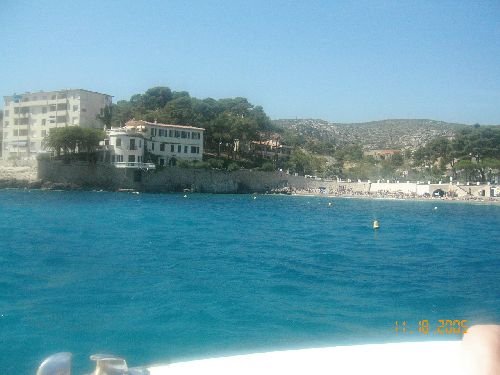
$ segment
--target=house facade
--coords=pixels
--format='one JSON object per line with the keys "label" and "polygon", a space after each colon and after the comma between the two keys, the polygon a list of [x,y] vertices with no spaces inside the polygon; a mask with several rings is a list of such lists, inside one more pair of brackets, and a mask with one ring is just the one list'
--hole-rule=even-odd
{"label": "house facade", "polygon": [[177,161],[184,160],[189,161],[202,160],[203,151],[204,129],[191,126],[154,123],[140,120],[131,120],[125,124],[124,130],[133,132],[144,135],[144,153],[152,155],[158,165],[162,166],[167,165],[175,165]]}
{"label": "house facade", "polygon": [[107,130],[107,138],[101,143],[102,147],[102,157],[101,161],[110,163],[119,168],[154,168],[154,165],[144,162],[144,150],[145,142],[143,134],[132,129],[118,128]]}
{"label": "house facade", "polygon": [[2,133],[3,137],[2,154],[3,159],[15,158],[22,159],[34,159],[38,153],[45,152],[42,141],[52,128],[71,126],[79,126],[102,129],[105,124],[97,117],[103,114],[106,106],[110,106],[112,102],[112,96],[104,94],[81,89],[71,89],[46,92],[42,91],[34,93],[28,92],[20,95],[4,96],[4,114],[2,124]]}

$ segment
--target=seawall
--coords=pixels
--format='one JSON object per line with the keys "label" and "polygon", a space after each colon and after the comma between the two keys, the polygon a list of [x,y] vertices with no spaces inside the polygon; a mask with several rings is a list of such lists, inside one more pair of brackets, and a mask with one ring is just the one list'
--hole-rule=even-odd
{"label": "seawall", "polygon": [[[137,170],[129,168],[116,168],[112,165],[101,163],[91,164],[84,162],[77,162],[65,163],[59,160],[39,160],[38,165],[38,179],[45,182],[68,184],[73,184],[83,188],[104,189],[108,190],[129,189],[148,192],[168,192],[181,191],[188,189],[193,192],[216,193],[261,193],[273,191],[298,190],[323,190],[327,192],[346,188],[343,182],[310,179],[281,172],[267,172],[248,170],[243,170],[232,172],[218,170],[190,169],[171,167],[167,167],[157,170]],[[351,184],[352,191],[369,192],[369,183]]]}
{"label": "seawall", "polygon": [[333,180],[318,180],[287,174],[283,172],[268,172],[248,170],[241,170],[232,172],[219,170],[191,169],[172,167],[166,167],[155,170],[146,170],[127,168],[117,168],[109,164],[100,163],[92,164],[85,162],[77,162],[65,163],[59,160],[38,160],[38,177],[40,184],[59,184],[87,189],[101,189],[108,190],[131,189],[147,192],[179,192],[187,189],[193,192],[212,193],[242,193],[291,192],[295,191],[317,193],[356,195],[381,194],[403,194],[409,196],[421,196],[441,190],[446,193],[450,192],[459,197],[467,196],[490,197],[498,193],[497,187],[490,185],[478,185],[438,184],[407,182],[399,183],[377,182],[348,182]]}

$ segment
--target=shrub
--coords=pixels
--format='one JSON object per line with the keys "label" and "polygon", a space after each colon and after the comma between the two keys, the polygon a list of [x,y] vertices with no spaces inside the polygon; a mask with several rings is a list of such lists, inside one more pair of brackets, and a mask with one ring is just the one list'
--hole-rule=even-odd
{"label": "shrub", "polygon": [[273,171],[275,170],[274,165],[270,162],[264,162],[261,167],[260,170],[265,171]]}
{"label": "shrub", "polygon": [[236,163],[230,163],[227,169],[230,171],[236,171],[240,169],[240,166]]}

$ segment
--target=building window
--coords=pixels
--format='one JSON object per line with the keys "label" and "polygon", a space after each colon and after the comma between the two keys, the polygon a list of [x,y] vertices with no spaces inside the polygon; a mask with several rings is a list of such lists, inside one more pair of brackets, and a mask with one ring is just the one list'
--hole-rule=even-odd
{"label": "building window", "polygon": [[129,141],[129,149],[132,150],[136,150],[135,138],[131,138]]}
{"label": "building window", "polygon": [[171,130],[169,130],[169,137],[173,137],[173,131]]}
{"label": "building window", "polygon": [[46,137],[46,130],[42,130],[41,133],[41,135],[42,137]]}
{"label": "building window", "polygon": [[54,105],[50,105],[50,110],[51,112],[56,111],[56,107],[57,108],[55,104]]}
{"label": "building window", "polygon": [[47,107],[42,107],[42,113],[45,114],[47,113]]}
{"label": "building window", "polygon": [[165,144],[164,143],[160,143],[160,151],[165,151]]}
{"label": "building window", "polygon": [[199,154],[199,147],[193,146],[191,146],[191,153],[195,154]]}
{"label": "building window", "polygon": [[155,147],[153,146],[155,145],[153,141],[152,144],[151,148],[154,152]]}
{"label": "building window", "polygon": [[175,138],[180,138],[180,131],[176,130],[175,131]]}
{"label": "building window", "polygon": [[59,93],[59,99],[65,99],[67,97],[66,93]]}
{"label": "building window", "polygon": [[138,162],[141,163],[142,161],[142,156],[138,156]]}
{"label": "building window", "polygon": [[181,153],[182,152],[181,145],[178,145],[178,151],[176,152]]}
{"label": "building window", "polygon": [[171,152],[174,153],[175,152],[175,148],[173,147],[175,147],[172,143],[171,148]]}
{"label": "building window", "polygon": [[28,132],[27,133],[27,129],[20,129],[22,130],[17,131],[19,130],[14,130],[13,132],[13,136],[27,136]]}
{"label": "building window", "polygon": [[22,118],[18,119],[14,119],[14,125],[28,125],[29,123],[29,118]]}
{"label": "building window", "polygon": [[121,146],[121,138],[116,138],[116,146],[119,147]]}
{"label": "building window", "polygon": [[110,142],[109,139],[105,139],[104,142],[105,145],[108,146]]}
{"label": "building window", "polygon": [[78,111],[78,105],[73,105],[73,110],[74,112]]}
{"label": "building window", "polygon": [[46,124],[46,119],[42,119],[42,125],[45,126]]}
{"label": "building window", "polygon": [[181,131],[181,138],[186,138],[186,132],[185,131]]}
{"label": "building window", "polygon": [[58,123],[66,123],[67,119],[66,116],[57,116],[56,121]]}
{"label": "building window", "polygon": [[159,129],[159,136],[162,137],[163,137],[164,133],[164,130],[163,129]]}
{"label": "building window", "polygon": [[162,157],[160,160],[160,166],[163,166],[164,164],[164,160]]}
{"label": "building window", "polygon": [[135,162],[135,155],[129,155],[128,158],[128,162]]}
{"label": "building window", "polygon": [[194,132],[192,132],[192,139],[200,139],[200,133]]}
{"label": "building window", "polygon": [[14,109],[14,113],[17,114],[22,113],[20,114],[25,114],[29,113],[29,107],[15,107]]}
{"label": "building window", "polygon": [[58,104],[57,105],[57,110],[60,111],[67,110],[67,104],[65,103],[60,103]]}
{"label": "building window", "polygon": [[188,153],[188,146],[184,146],[184,153]]}

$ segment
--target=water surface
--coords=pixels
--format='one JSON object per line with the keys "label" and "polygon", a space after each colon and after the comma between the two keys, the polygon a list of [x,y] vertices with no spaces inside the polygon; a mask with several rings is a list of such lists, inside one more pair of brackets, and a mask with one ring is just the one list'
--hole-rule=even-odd
{"label": "water surface", "polygon": [[[406,320],[415,328],[419,320],[428,319],[433,329],[440,319],[466,319],[471,323],[500,322],[500,206],[437,202],[393,201],[277,196],[224,195],[140,194],[93,192],[55,192],[2,190],[0,198],[0,373],[33,374],[39,362],[46,356],[59,351],[71,351],[75,356],[74,373],[90,372],[92,368],[87,355],[98,352],[114,353],[126,357],[132,366],[237,353],[328,345],[418,340],[459,339],[452,335],[394,334],[394,322]],[[370,227],[375,218],[382,224],[377,232]]]}

